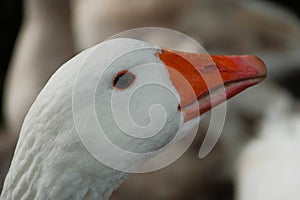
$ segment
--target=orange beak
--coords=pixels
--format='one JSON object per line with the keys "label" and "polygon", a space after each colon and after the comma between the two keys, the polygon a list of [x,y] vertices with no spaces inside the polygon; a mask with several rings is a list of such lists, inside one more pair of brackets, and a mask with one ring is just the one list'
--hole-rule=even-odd
{"label": "orange beak", "polygon": [[168,68],[170,79],[178,92],[180,96],[180,102],[179,109],[185,113],[185,122],[208,111],[213,107],[223,102],[239,93],[247,88],[261,82],[266,77],[267,71],[266,67],[262,60],[254,56],[249,55],[237,56],[211,56],[206,54],[186,53],[164,49],[158,55]]}

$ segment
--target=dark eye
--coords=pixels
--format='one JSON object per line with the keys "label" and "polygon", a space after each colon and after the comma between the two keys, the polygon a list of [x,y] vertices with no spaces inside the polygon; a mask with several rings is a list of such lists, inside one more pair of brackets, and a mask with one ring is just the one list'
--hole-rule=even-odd
{"label": "dark eye", "polygon": [[113,86],[114,87],[118,89],[125,89],[129,87],[133,82],[135,80],[135,76],[131,73],[126,70],[119,72],[114,78],[112,82]]}

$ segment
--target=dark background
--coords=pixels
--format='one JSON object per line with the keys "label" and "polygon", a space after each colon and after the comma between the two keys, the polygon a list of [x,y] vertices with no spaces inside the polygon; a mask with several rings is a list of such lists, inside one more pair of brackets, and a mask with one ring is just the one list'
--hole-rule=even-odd
{"label": "dark background", "polygon": [[18,33],[21,24],[22,18],[22,1],[20,0],[0,0],[0,39],[1,37],[0,44],[0,106],[1,104],[0,111],[0,124],[3,124],[2,105],[3,85],[6,73],[9,63],[10,59],[13,49],[16,37]]}

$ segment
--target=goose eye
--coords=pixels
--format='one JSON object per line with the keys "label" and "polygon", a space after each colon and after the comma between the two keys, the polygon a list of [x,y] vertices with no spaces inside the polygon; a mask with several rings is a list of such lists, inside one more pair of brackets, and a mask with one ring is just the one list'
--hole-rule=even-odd
{"label": "goose eye", "polygon": [[135,80],[135,76],[131,73],[126,70],[119,72],[114,78],[112,83],[114,88],[121,89],[125,89],[129,87],[134,81]]}

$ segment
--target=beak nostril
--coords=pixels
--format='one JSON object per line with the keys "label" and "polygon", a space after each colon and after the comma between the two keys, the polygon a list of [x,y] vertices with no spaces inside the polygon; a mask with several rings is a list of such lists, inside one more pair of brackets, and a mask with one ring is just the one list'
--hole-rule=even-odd
{"label": "beak nostril", "polygon": [[204,66],[204,69],[207,71],[214,71],[215,69],[215,71],[220,69],[218,68],[219,67],[213,64],[209,65]]}

